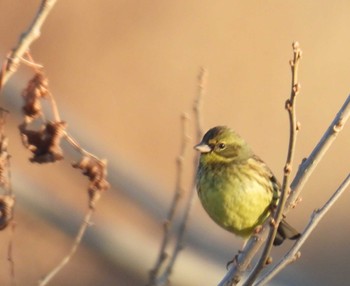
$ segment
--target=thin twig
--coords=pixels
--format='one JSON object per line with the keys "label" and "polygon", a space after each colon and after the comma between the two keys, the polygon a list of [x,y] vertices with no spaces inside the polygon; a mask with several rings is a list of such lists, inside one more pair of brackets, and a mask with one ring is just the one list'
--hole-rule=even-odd
{"label": "thin twig", "polygon": [[11,225],[10,234],[10,238],[8,243],[7,258],[7,259],[9,263],[10,270],[11,284],[12,286],[16,286],[15,266],[15,262],[13,256],[13,240],[15,232],[16,224],[14,221],[12,221],[10,227]]}
{"label": "thin twig", "polygon": [[323,207],[314,211],[311,216],[310,220],[308,224],[303,232],[301,237],[286,254],[274,267],[264,274],[261,278],[256,284],[256,286],[260,285],[264,285],[267,283],[287,265],[293,262],[301,256],[299,251],[302,246],[324,216],[340,197],[345,190],[349,187],[350,183],[350,173],[346,178],[338,188],[323,206]]}
{"label": "thin twig", "polygon": [[301,164],[296,175],[291,184],[291,194],[288,199],[286,203],[286,212],[294,207],[295,203],[297,200],[302,189],[310,176],[331,145],[334,141],[343,128],[350,116],[350,96],[349,94],[343,105],[326,131],[310,155]]}
{"label": "thin twig", "polygon": [[250,268],[251,262],[256,254],[263,244],[268,234],[266,230],[257,235],[252,235],[245,245],[244,249],[237,255],[234,262],[231,267],[220,282],[219,282],[218,286],[226,286],[237,285],[248,268]]}
{"label": "thin twig", "polygon": [[[159,273],[162,266],[166,260],[168,256],[166,249],[169,243],[171,235],[170,231],[179,203],[180,199],[184,192],[183,181],[184,173],[183,169],[189,142],[189,137],[187,128],[188,116],[186,113],[181,116],[181,124],[182,136],[181,143],[180,152],[176,161],[176,171],[175,190],[173,199],[166,219],[163,225],[163,238],[157,260],[153,268],[149,274],[149,281],[148,285],[161,285],[166,284],[163,282],[164,278],[163,277],[159,277]],[[164,275],[165,279],[168,279],[168,273]]]}
{"label": "thin twig", "polygon": [[82,147],[81,146],[66,130],[63,131],[64,137],[69,144],[82,155],[85,156],[90,157],[100,162],[101,160],[96,156],[90,152],[89,152]]}
{"label": "thin twig", "polygon": [[196,126],[196,142],[200,141],[203,135],[203,127],[201,110],[203,99],[207,91],[207,84],[208,72],[206,68],[202,67],[201,66],[200,72],[198,76],[198,89],[197,96],[194,102],[193,109],[195,116],[196,122],[195,120]]}
{"label": "thin twig", "polygon": [[[318,164],[343,128],[350,116],[350,94],[319,142],[315,147],[307,159],[300,165],[296,175],[291,184],[291,193],[287,200],[284,211],[285,214],[291,209],[293,208],[303,187]],[[255,255],[259,249],[263,241],[267,234],[269,222],[267,220],[263,227],[263,231],[255,236],[251,237],[243,251],[237,255],[237,263],[232,266],[218,285],[223,286],[233,285],[234,281],[234,277],[242,277],[250,264],[251,260]]]}
{"label": "thin twig", "polygon": [[5,85],[11,76],[15,73],[18,68],[20,62],[24,55],[29,49],[30,45],[40,36],[42,26],[46,19],[48,15],[54,6],[57,0],[43,0],[39,8],[35,17],[27,30],[23,32],[16,46],[8,57],[4,69],[2,69],[0,76],[0,88]]}
{"label": "thin twig", "polygon": [[265,266],[271,251],[274,239],[275,238],[278,226],[282,218],[284,208],[289,192],[290,176],[293,163],[293,159],[295,151],[296,137],[297,128],[295,99],[299,92],[300,88],[298,81],[298,71],[299,61],[301,57],[301,52],[298,42],[293,42],[293,59],[290,63],[292,73],[291,90],[290,98],[286,102],[286,109],[289,115],[290,129],[288,152],[286,162],[284,169],[284,174],[280,197],[276,211],[273,218],[273,222],[270,228],[268,237],[262,253],[253,271],[252,271],[244,284],[246,286],[252,285],[261,271]]}
{"label": "thin twig", "polygon": [[[291,185],[291,194],[289,197],[285,206],[285,213],[292,209],[302,188],[319,162],[326,153],[329,148],[343,128],[350,116],[350,94],[328,128],[318,144],[315,147],[308,158],[300,165],[297,173]],[[259,249],[263,241],[267,234],[268,229],[266,228],[270,222],[266,222],[264,225],[263,231],[256,236],[252,236],[249,240],[244,249],[237,257],[237,263],[231,268],[229,270],[221,281],[217,286],[223,286],[236,285],[234,278],[242,276],[248,268],[252,259]]]}
{"label": "thin twig", "polygon": [[8,111],[0,107],[0,172],[1,170],[0,179],[0,186],[2,191],[4,191],[4,196],[1,196],[2,200],[2,207],[0,216],[2,223],[2,229],[9,225],[10,227],[10,235],[8,243],[7,252],[7,259],[9,264],[9,268],[11,281],[11,285],[14,286],[16,285],[15,274],[15,262],[13,256],[13,239],[16,225],[13,219],[14,215],[15,195],[14,197],[11,181],[11,176],[10,155],[7,150],[8,146],[8,139],[5,135],[5,128]]}
{"label": "thin twig", "polygon": [[73,244],[69,252],[54,269],[53,269],[38,282],[38,286],[42,286],[47,285],[48,281],[49,283],[53,277],[68,263],[75,253],[87,229],[91,224],[91,218],[94,211],[94,208],[89,208],[89,209],[84,218],[84,220],[76,236]]}
{"label": "thin twig", "polygon": [[[109,185],[106,179],[106,166],[104,161],[98,158],[84,149],[64,130],[64,136],[70,144],[84,156],[87,156],[96,160],[96,162],[91,162],[84,157],[81,161],[73,166],[82,169],[83,173],[89,177],[90,182],[88,191],[89,193],[89,208],[80,227],[73,244],[69,252],[58,265],[41,280],[37,285],[44,286],[68,263],[75,253],[90,223],[95,206],[99,199],[102,191],[108,189]],[[0,73],[0,91],[12,75],[16,72],[21,61],[33,68],[38,73],[43,67],[35,63],[31,57],[29,51],[30,46],[40,35],[42,26],[48,15],[56,3],[56,0],[42,0],[42,1],[37,13],[29,27],[20,37],[17,45],[8,56],[6,61],[3,64]],[[53,95],[49,93],[54,121],[61,122],[57,106]],[[10,262],[11,268],[12,284],[14,284],[14,264],[12,254],[12,237],[8,249],[8,258]]]}
{"label": "thin twig", "polygon": [[[188,199],[186,203],[185,210],[179,229],[178,234],[172,255],[166,268],[163,275],[161,280],[163,284],[158,285],[164,285],[168,280],[178,255],[180,251],[183,247],[184,235],[186,231],[189,218],[194,202],[196,192],[195,183],[195,177],[192,183],[193,187],[189,194]],[[196,98],[194,102],[193,110],[195,114],[196,134],[196,142],[199,142],[203,134],[202,129],[201,105],[206,89],[207,72],[205,68],[201,68],[198,79],[198,90]],[[194,173],[197,168],[198,164],[198,157],[196,154],[193,161],[193,167]]]}
{"label": "thin twig", "polygon": [[59,112],[56,101],[52,93],[50,91],[48,94],[50,99],[52,112],[53,117],[55,122],[60,122],[61,120]]}

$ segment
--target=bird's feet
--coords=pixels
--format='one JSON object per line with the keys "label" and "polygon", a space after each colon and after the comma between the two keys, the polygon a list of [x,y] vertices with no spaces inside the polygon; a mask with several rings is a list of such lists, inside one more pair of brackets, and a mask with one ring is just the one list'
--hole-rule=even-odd
{"label": "bird's feet", "polygon": [[263,226],[261,225],[259,225],[255,227],[253,232],[254,234],[258,234],[263,230]]}
{"label": "bird's feet", "polygon": [[233,264],[237,264],[238,262],[238,256],[242,253],[244,252],[241,250],[239,250],[237,254],[236,254],[232,260],[228,261],[226,265],[226,269],[228,270],[230,265]]}

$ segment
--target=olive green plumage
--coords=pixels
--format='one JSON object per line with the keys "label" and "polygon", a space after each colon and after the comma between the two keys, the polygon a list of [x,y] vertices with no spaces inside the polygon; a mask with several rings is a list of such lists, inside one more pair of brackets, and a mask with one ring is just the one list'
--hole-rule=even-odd
{"label": "olive green plumage", "polygon": [[[201,152],[197,174],[197,189],[200,200],[204,208],[211,218],[219,225],[225,229],[243,238],[247,238],[253,233],[255,228],[260,225],[269,217],[271,209],[277,202],[279,194],[280,186],[271,171],[262,160],[255,155],[244,140],[236,133],[232,130],[224,126],[219,126],[211,129],[205,134],[202,141],[194,148]],[[274,245],[280,245],[285,238],[296,239],[301,235],[283,220],[279,226]]]}

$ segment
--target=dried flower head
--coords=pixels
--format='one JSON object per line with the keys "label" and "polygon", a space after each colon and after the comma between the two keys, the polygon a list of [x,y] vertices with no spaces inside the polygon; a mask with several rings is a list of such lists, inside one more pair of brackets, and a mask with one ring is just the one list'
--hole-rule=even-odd
{"label": "dried flower head", "polygon": [[0,230],[1,230],[5,229],[13,217],[13,209],[15,200],[13,196],[5,195],[0,195]]}
{"label": "dried flower head", "polygon": [[28,120],[34,119],[38,117],[42,114],[41,99],[47,97],[49,93],[48,86],[48,80],[46,76],[41,72],[37,72],[31,80],[29,81],[27,86],[24,90],[22,94],[24,101],[23,111]]}
{"label": "dried flower head", "polygon": [[75,168],[81,169],[84,175],[88,177],[90,182],[88,187],[89,199],[89,207],[94,209],[95,204],[98,200],[101,194],[101,192],[106,190],[111,186],[106,179],[107,173],[107,162],[104,160],[99,160],[91,157],[85,156],[79,162],[71,164]]}
{"label": "dried flower head", "polygon": [[26,124],[21,124],[19,127],[21,134],[23,143],[25,147],[31,151],[35,155],[29,160],[32,162],[43,163],[54,162],[63,159],[63,152],[60,146],[61,140],[64,134],[64,131],[66,127],[66,123],[62,121],[63,122],[48,122],[45,126],[44,124],[40,130],[28,130]]}

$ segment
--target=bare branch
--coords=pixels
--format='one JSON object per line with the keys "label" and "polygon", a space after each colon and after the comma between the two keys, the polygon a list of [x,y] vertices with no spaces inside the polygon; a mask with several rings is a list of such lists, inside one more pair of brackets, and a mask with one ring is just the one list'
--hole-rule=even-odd
{"label": "bare branch", "polygon": [[184,172],[183,169],[184,159],[185,159],[188,147],[189,139],[187,127],[188,115],[184,113],[181,117],[182,137],[181,142],[180,153],[176,161],[176,182],[174,196],[166,219],[163,225],[163,238],[157,260],[153,268],[149,273],[150,277],[148,285],[162,285],[167,282],[162,280],[167,280],[172,268],[167,268],[167,272],[162,275],[163,276],[158,277],[161,268],[165,261],[168,256],[166,249],[170,241],[170,229],[172,225],[179,203],[180,199],[184,192],[183,181]]}
{"label": "bare branch", "polygon": [[232,263],[232,266],[228,271],[224,277],[219,283],[218,286],[226,286],[237,285],[240,281],[242,277],[247,270],[250,266],[252,260],[258,251],[265,241],[268,234],[267,231],[264,231],[258,235],[252,235],[245,245],[244,249],[236,256],[234,263]]}
{"label": "bare branch", "polygon": [[[291,184],[291,193],[287,200],[284,210],[285,214],[294,207],[298,199],[299,194],[302,188],[305,184],[307,180],[336,138],[341,131],[346,122],[350,116],[350,96],[348,96],[345,102],[328,128],[318,144],[315,147],[308,158],[304,160],[302,164],[300,165],[297,173]],[[252,258],[253,258],[259,249],[267,235],[270,223],[268,220],[263,226],[263,231],[256,235],[251,237],[242,252],[238,254],[236,264],[232,266],[218,285],[221,286],[236,285],[249,266]]]}
{"label": "bare branch", "polygon": [[11,285],[14,286],[16,285],[15,266],[15,262],[13,256],[13,240],[16,227],[16,224],[13,220],[11,224],[10,234],[7,251],[7,259],[9,263],[10,269]]}
{"label": "bare branch", "polygon": [[[11,52],[3,63],[0,75],[0,90],[17,70],[21,62],[31,67],[34,71],[35,75],[28,85],[22,95],[24,102],[23,112],[24,114],[24,122],[20,125],[20,129],[24,145],[33,153],[32,162],[44,163],[56,161],[63,158],[63,152],[60,146],[61,139],[64,138],[82,155],[82,159],[77,163],[73,164],[73,167],[81,169],[84,175],[88,176],[89,180],[88,190],[89,200],[89,207],[72,246],[69,252],[58,265],[41,280],[37,284],[42,286],[47,284],[70,260],[76,251],[88,226],[90,225],[91,217],[100,198],[102,192],[109,188],[109,184],[107,180],[107,164],[105,160],[101,160],[81,147],[67,132],[65,122],[61,121],[57,106],[54,97],[50,92],[48,88],[48,80],[42,71],[43,67],[34,62],[29,52],[29,47],[40,35],[42,26],[52,8],[57,0],[42,0],[41,4],[34,19],[27,30],[21,35],[16,47]],[[5,185],[6,170],[8,169],[7,139],[2,134],[3,126],[1,126],[0,167],[0,182],[7,192],[4,196],[0,196],[0,208],[1,224],[0,229],[6,227],[8,222],[12,217],[12,210],[14,202],[14,198],[9,183]],[[53,122],[46,121],[41,106],[41,102],[45,97],[50,99],[53,118]],[[8,259],[10,263],[11,269],[12,284],[15,285],[14,276],[14,264],[12,256],[12,240],[11,238],[8,249]],[[34,130],[28,129],[28,125],[36,119],[41,119],[43,122],[39,130]],[[13,224],[12,232],[15,229]]]}
{"label": "bare branch", "polygon": [[63,135],[66,141],[78,152],[83,156],[90,157],[96,160],[96,161],[100,161],[100,159],[98,157],[84,149],[66,130],[64,130],[64,134]]}
{"label": "bare branch", "polygon": [[[189,218],[191,212],[195,197],[196,190],[195,185],[195,178],[192,184],[193,187],[189,195],[185,208],[185,212],[179,229],[177,238],[175,246],[172,257],[171,256],[167,269],[165,270],[167,280],[169,276],[175,262],[180,251],[183,247],[183,243],[185,231],[186,231]],[[200,73],[198,79],[198,89],[197,96],[195,100],[193,109],[195,114],[196,134],[196,141],[199,141],[201,138],[203,133],[202,130],[201,105],[204,94],[205,94],[207,73],[206,69],[201,68]],[[197,168],[198,162],[198,158],[199,157],[195,156],[193,163],[194,174]]]}
{"label": "bare branch", "polygon": [[311,216],[310,220],[308,224],[303,232],[301,237],[285,255],[274,267],[264,274],[261,278],[256,284],[256,286],[260,285],[264,285],[270,281],[273,277],[289,264],[292,263],[300,257],[300,253],[299,250],[323,217],[340,197],[345,190],[349,187],[350,183],[350,173],[338,188],[323,206],[322,208],[315,210]]}
{"label": "bare branch", "polygon": [[201,140],[203,133],[203,127],[201,110],[202,104],[203,99],[206,93],[207,84],[208,72],[204,67],[202,67],[198,76],[198,90],[196,99],[195,99],[193,107],[193,111],[195,115],[196,121],[195,120],[196,126],[196,142],[198,142]]}
{"label": "bare branch", "polygon": [[74,255],[77,249],[80,244],[81,240],[85,233],[87,229],[91,224],[91,218],[94,211],[94,208],[90,208],[86,214],[83,222],[78,232],[74,242],[69,252],[55,268],[53,269],[44,277],[38,282],[38,286],[43,286],[48,284],[54,277],[70,260]]}
{"label": "bare branch", "polygon": [[286,102],[286,109],[289,115],[290,131],[288,151],[286,162],[284,169],[284,174],[280,197],[276,211],[273,218],[274,222],[271,226],[267,240],[261,256],[253,271],[250,274],[244,285],[248,286],[253,284],[259,274],[264,267],[271,251],[274,239],[275,238],[278,226],[282,218],[284,208],[289,192],[290,176],[293,163],[293,159],[295,151],[296,137],[296,133],[298,130],[296,116],[296,107],[295,101],[300,89],[300,85],[298,81],[298,68],[302,53],[299,47],[299,42],[293,42],[293,60],[290,61],[292,76],[291,91],[290,98]]}
{"label": "bare branch", "polygon": [[0,77],[0,90],[4,84],[5,85],[9,78],[15,73],[18,68],[20,62],[24,55],[29,49],[30,45],[40,36],[42,26],[46,19],[48,15],[54,6],[57,0],[43,0],[32,23],[26,31],[22,33],[16,47],[12,51],[8,57],[7,61],[1,72]]}
{"label": "bare branch", "polygon": [[[192,185],[193,187],[189,194],[177,236],[175,246],[163,273],[159,276],[159,268],[167,256],[164,245],[169,238],[167,231],[168,226],[166,221],[164,228],[165,232],[161,248],[155,268],[154,267],[150,274],[150,283],[147,285],[165,285],[168,283],[170,275],[179,253],[183,248],[184,235],[187,228],[189,217],[191,212],[195,197],[196,190],[195,185],[195,177]],[[201,68],[198,78],[198,90],[194,101],[193,110],[195,114],[196,140],[199,141],[202,137],[201,106],[201,102],[206,90],[206,86],[207,72],[205,68]],[[170,211],[169,210],[168,219],[174,215],[174,204],[176,208],[178,196],[176,192]],[[197,168],[198,162],[198,156],[194,156],[193,167],[194,173]],[[186,130],[184,128],[183,138],[188,138]],[[179,165],[178,166],[177,176],[183,176],[180,172]],[[181,170],[182,168],[182,158],[181,154],[178,160],[178,165],[181,157]],[[179,177],[176,182],[180,182]],[[187,142],[183,142],[183,144]]]}
{"label": "bare branch", "polygon": [[296,175],[291,184],[291,194],[288,199],[286,203],[286,208],[285,212],[293,208],[303,187],[314,170],[329,148],[343,128],[350,116],[350,94],[328,128],[314,149],[309,156],[301,164]]}

